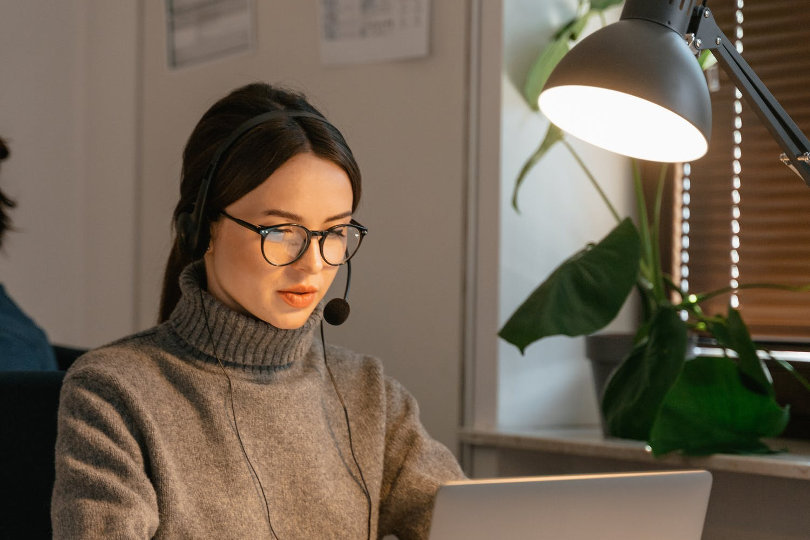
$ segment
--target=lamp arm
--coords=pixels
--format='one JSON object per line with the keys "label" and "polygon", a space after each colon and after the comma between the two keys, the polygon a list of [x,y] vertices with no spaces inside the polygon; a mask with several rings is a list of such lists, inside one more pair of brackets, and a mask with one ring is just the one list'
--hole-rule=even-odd
{"label": "lamp arm", "polygon": [[708,7],[698,6],[694,11],[687,33],[694,36],[693,46],[698,50],[710,50],[726,73],[730,76],[740,91],[754,108],[755,112],[785,153],[779,158],[810,186],[810,142],[736,49],[732,42],[721,31]]}

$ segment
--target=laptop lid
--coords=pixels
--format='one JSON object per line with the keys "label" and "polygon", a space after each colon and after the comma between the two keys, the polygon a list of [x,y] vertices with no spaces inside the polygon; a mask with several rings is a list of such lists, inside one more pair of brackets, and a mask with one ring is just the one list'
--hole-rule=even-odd
{"label": "laptop lid", "polygon": [[449,483],[439,488],[435,501],[430,540],[529,539],[600,540],[700,540],[703,528],[712,480],[709,471],[674,471],[665,472],[575,475],[468,480]]}

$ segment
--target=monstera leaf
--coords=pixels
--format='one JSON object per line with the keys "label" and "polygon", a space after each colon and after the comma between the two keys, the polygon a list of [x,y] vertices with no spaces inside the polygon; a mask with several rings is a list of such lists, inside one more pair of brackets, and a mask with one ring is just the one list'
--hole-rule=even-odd
{"label": "monstera leaf", "polygon": [[709,331],[716,339],[720,347],[733,350],[737,355],[738,359],[737,364],[742,378],[749,388],[764,395],[771,396],[775,394],[771,380],[758,356],[756,347],[739,312],[729,306],[727,318],[713,321],[709,323]]}
{"label": "monstera leaf", "polygon": [[630,219],[626,218],[596,245],[588,246],[561,264],[518,308],[500,331],[498,336],[518,347],[523,354],[529,344],[544,337],[554,335],[580,336],[592,333],[608,324],[617,314],[637,280],[640,255],[640,242],[638,232]]}
{"label": "monstera leaf", "polygon": [[788,423],[790,409],[781,407],[776,401],[772,382],[757,354],[757,349],[738,311],[729,307],[727,317],[716,317],[708,327],[720,347],[734,352],[734,357],[699,357],[686,362],[678,379],[666,395],[650,435],[650,446],[656,455],[678,450],[686,454],[702,455],[720,452],[737,453],[762,453],[772,451],[759,438],[778,436]]}
{"label": "monstera leaf", "polygon": [[632,351],[610,378],[606,387],[602,402],[604,420],[610,434],[617,437],[641,440],[647,440],[665,396],[675,382],[683,366],[687,350],[687,328],[673,306],[660,307],[639,331]]}
{"label": "monstera leaf", "polygon": [[739,364],[729,357],[699,357],[685,362],[682,372],[666,396],[650,434],[649,443],[655,456],[678,450],[689,455],[703,455],[720,452],[733,453],[768,453],[772,450],[761,441],[760,437],[775,437],[783,431],[789,419],[789,407],[780,407],[773,397],[750,388]]}
{"label": "monstera leaf", "polygon": [[512,205],[515,210],[519,210],[518,205],[518,192],[529,171],[533,168],[536,163],[541,160],[552,147],[558,142],[563,141],[563,133],[561,129],[551,122],[547,129],[545,136],[536,150],[524,164],[516,180],[513,192],[512,201]]}
{"label": "monstera leaf", "polygon": [[523,90],[524,96],[531,109],[538,110],[537,99],[551,73],[563,57],[570,49],[574,41],[579,38],[592,15],[600,15],[606,10],[623,2],[625,0],[592,0],[589,8],[570,20],[559,29],[554,35],[551,42],[543,49],[528,72]]}
{"label": "monstera leaf", "polygon": [[524,97],[531,108],[535,110],[539,110],[537,100],[548,78],[553,70],[566,53],[570,50],[569,39],[568,35],[564,35],[553,40],[543,51],[529,71],[524,88]]}

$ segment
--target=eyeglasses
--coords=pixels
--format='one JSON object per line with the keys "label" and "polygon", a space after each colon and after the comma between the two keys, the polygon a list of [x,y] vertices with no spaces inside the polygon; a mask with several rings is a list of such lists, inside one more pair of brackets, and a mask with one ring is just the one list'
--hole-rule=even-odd
{"label": "eyeglasses", "polygon": [[328,264],[332,266],[339,266],[351,259],[358,249],[368,229],[352,219],[350,224],[339,224],[322,231],[313,231],[301,225],[289,223],[266,227],[257,226],[232,216],[221,210],[222,215],[241,226],[259,234],[262,238],[261,248],[264,259],[273,266],[284,266],[292,264],[300,258],[309,247],[313,236],[320,237],[318,241],[322,258]]}

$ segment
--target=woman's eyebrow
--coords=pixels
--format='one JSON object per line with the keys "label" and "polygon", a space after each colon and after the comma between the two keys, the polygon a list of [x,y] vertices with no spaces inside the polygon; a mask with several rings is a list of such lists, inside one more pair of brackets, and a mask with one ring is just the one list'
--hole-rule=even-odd
{"label": "woman's eyebrow", "polygon": [[299,215],[281,210],[270,209],[263,212],[264,216],[271,216],[280,217],[289,220],[293,222],[300,222],[304,219]]}
{"label": "woman's eyebrow", "polygon": [[324,221],[327,222],[335,221],[339,220],[344,219],[348,217],[351,217],[353,213],[352,211],[347,211],[328,218]]}
{"label": "woman's eyebrow", "polygon": [[[270,209],[264,212],[264,215],[269,216],[273,216],[283,218],[298,223],[303,221],[303,217],[297,214],[282,210]],[[353,213],[352,211],[348,211],[327,218],[323,221],[328,222],[335,221],[351,217]]]}

